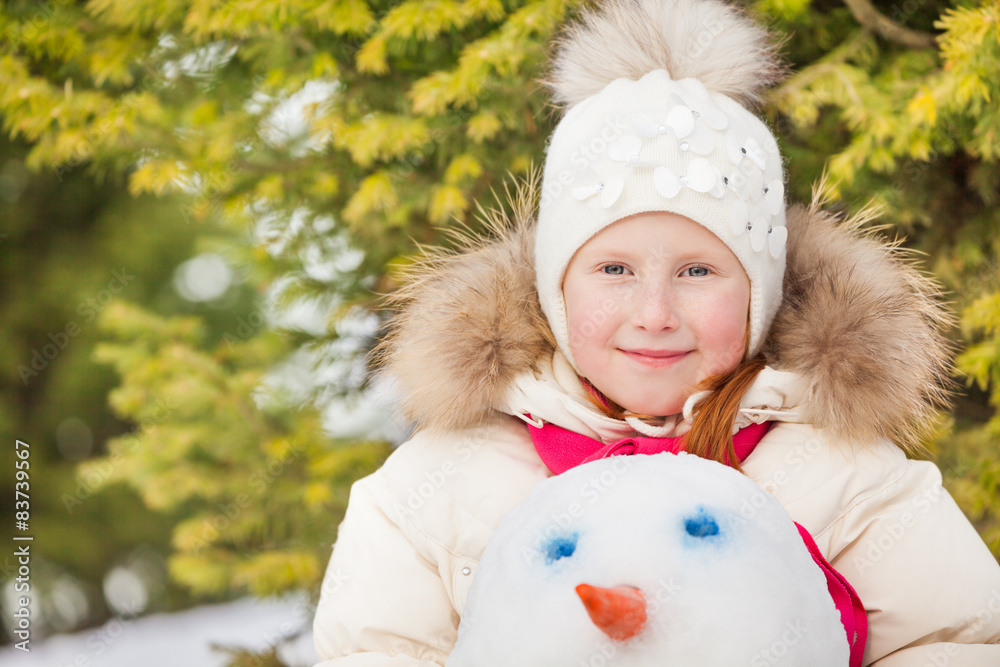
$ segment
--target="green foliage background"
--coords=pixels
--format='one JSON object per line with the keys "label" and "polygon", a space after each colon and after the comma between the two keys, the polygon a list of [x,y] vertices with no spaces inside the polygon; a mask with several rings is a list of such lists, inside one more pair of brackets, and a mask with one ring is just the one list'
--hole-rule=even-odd
{"label": "green foliage background", "polygon": [[[46,556],[92,581],[111,550],[137,542],[137,521],[165,551],[179,598],[316,589],[351,480],[376,467],[388,451],[386,443],[331,440],[320,426],[318,411],[277,395],[261,401],[256,389],[269,371],[303,345],[321,362],[358,358],[366,347],[352,343],[350,322],[369,310],[419,243],[449,243],[443,231],[457,225],[477,226],[475,202],[490,206],[509,175],[524,177],[541,159],[555,117],[539,84],[552,34],[584,3],[580,0],[246,0],[108,0],[37,2],[15,0],[0,7],[0,121],[7,136],[0,162],[32,169],[31,189],[3,211],[4,293],[3,441],[35,436],[46,462],[65,472],[53,445],[52,424],[70,411],[100,416],[95,455],[38,497],[38,522],[52,538]],[[960,318],[954,332],[962,391],[929,447],[951,491],[996,554],[1000,553],[1000,415],[1000,214],[997,207],[1000,146],[1000,1],[761,0],[747,7],[780,34],[794,74],[768,95],[765,111],[787,158],[790,200],[806,200],[825,171],[834,206],[851,213],[874,201],[884,209],[880,223],[924,256]],[[225,308],[196,308],[162,292],[173,266],[205,246],[221,250],[243,273],[239,297]],[[121,260],[140,276],[50,368],[26,384],[18,370]],[[286,305],[313,298],[328,311],[326,334],[316,336],[259,325],[239,334],[237,324],[259,309],[269,289]],[[121,514],[129,496],[142,499],[144,520],[121,519],[97,532],[67,515],[65,494],[89,480],[104,490],[79,510]],[[364,250],[359,264],[320,275],[309,265],[340,256],[346,247]],[[357,391],[356,381],[317,390],[315,399]],[[106,238],[106,254],[81,252],[73,233],[96,248]],[[303,108],[304,122],[281,122],[291,104]]]}

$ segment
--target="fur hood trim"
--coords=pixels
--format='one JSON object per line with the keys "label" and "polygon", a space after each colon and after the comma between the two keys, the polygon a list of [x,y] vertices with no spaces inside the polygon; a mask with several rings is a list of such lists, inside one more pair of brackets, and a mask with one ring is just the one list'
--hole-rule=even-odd
{"label": "fur hood trim", "polygon": [[[810,400],[802,420],[852,440],[892,439],[904,447],[915,447],[946,400],[950,381],[950,349],[941,332],[952,323],[934,282],[920,274],[906,251],[867,229],[874,215],[869,211],[847,221],[822,210],[818,196],[809,206],[796,205],[788,207],[788,258],[782,303],[764,348],[771,367],[804,375],[810,383]],[[403,411],[420,429],[443,430],[475,426],[503,407],[505,396],[517,377],[533,369],[555,351],[553,337],[539,305],[534,280],[534,185],[526,184],[513,199],[513,214],[486,213],[487,238],[461,234],[457,251],[431,250],[406,273],[405,286],[387,299],[394,312],[374,353],[375,366],[395,383]]]}
{"label": "fur hood trim", "polygon": [[387,308],[396,312],[387,322],[385,334],[373,351],[373,364],[401,394],[402,411],[419,429],[444,430],[478,424],[503,405],[505,394],[516,378],[553,353],[556,343],[539,304],[534,278],[535,183],[521,187],[511,199],[513,214],[509,217],[500,210],[480,211],[488,235],[482,238],[466,232],[454,233],[457,250],[430,249],[401,275],[403,287],[386,298]]}
{"label": "fur hood trim", "polygon": [[803,420],[857,441],[885,437],[910,450],[920,449],[920,440],[931,431],[938,410],[947,406],[952,384],[952,348],[942,333],[954,324],[936,282],[919,271],[914,255],[895,241],[888,241],[869,225],[877,216],[877,209],[869,208],[846,220],[823,210],[820,185],[809,208],[796,206],[789,209],[786,271],[782,302],[764,347],[770,365],[806,376],[811,382],[810,402]]}

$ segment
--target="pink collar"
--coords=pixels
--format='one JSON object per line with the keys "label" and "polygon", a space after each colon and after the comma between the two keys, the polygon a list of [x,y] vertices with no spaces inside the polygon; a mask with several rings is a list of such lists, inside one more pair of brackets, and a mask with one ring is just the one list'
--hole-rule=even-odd
{"label": "pink collar", "polygon": [[[677,453],[683,449],[683,436],[663,438],[640,436],[620,440],[606,445],[596,440],[550,423],[546,423],[540,428],[528,425],[532,441],[541,459],[552,473],[558,475],[580,464],[616,455],[653,454],[664,452]],[[752,424],[740,430],[733,438],[735,452],[739,462],[743,462],[769,430],[771,422]]]}

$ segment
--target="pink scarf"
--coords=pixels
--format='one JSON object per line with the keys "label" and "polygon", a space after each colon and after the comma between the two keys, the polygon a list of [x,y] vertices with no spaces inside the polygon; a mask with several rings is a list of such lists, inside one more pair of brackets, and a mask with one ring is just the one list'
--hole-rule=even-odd
{"label": "pink scarf", "polygon": [[[546,422],[540,429],[529,424],[529,430],[536,450],[549,470],[556,475],[583,463],[618,455],[653,454],[664,452],[677,453],[683,449],[683,436],[661,438],[640,436],[624,439],[605,445],[599,441]],[[752,424],[740,430],[733,438],[736,456],[741,463],[753,450],[769,429],[772,422],[765,422],[761,424]]]}
{"label": "pink scarf", "polygon": [[[548,469],[556,475],[583,463],[619,455],[652,454],[667,452],[675,454],[683,450],[683,436],[662,438],[639,436],[620,440],[606,445],[599,441],[546,422],[541,428],[528,424],[529,433],[536,450]],[[829,592],[840,614],[850,648],[850,667],[861,667],[867,636],[867,617],[859,596],[847,580],[828,563],[805,528],[796,523],[796,527],[812,558],[825,574]],[[771,421],[761,424],[752,424],[740,430],[733,438],[735,453],[741,463],[748,457],[770,428]]]}

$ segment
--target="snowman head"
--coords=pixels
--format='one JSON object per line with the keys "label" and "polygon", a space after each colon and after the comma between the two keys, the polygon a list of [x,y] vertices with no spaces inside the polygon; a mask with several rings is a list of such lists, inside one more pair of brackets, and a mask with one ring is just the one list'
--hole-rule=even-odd
{"label": "snowman head", "polygon": [[666,454],[615,457],[587,463],[543,482],[506,515],[489,542],[471,588],[448,667],[602,666],[693,665],[704,667],[743,665],[807,665],[817,667],[848,665],[849,650],[840,615],[829,594],[824,574],[816,565],[784,508],[756,483],[728,467],[693,456]]}

